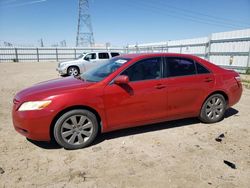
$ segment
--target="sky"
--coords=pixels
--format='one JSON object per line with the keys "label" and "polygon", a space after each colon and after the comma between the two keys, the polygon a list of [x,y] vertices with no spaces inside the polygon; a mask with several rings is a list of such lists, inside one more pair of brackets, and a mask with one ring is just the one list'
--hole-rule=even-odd
{"label": "sky", "polygon": [[[99,44],[110,42],[112,46],[125,46],[129,44],[156,42],[172,40],[192,38],[209,36],[211,33],[229,31],[250,28],[250,0],[104,0],[89,0],[91,18],[95,42]],[[66,40],[68,46],[75,46],[76,40],[78,12],[78,0],[0,0],[0,44],[6,41],[18,45],[39,45],[38,40],[42,38],[45,46],[50,46],[58,43],[63,40]]]}

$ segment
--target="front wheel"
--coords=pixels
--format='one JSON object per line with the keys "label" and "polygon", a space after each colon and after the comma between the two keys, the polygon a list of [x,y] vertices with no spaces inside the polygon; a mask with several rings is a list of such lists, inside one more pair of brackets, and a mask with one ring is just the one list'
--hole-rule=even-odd
{"label": "front wheel", "polygon": [[80,73],[79,68],[75,66],[72,66],[68,68],[67,73],[69,76],[78,76]]}
{"label": "front wheel", "polygon": [[78,149],[86,147],[92,143],[96,137],[98,132],[98,122],[95,115],[91,112],[87,110],[82,110],[78,109],[80,110],[72,110],[62,115],[57,121],[54,127],[54,136],[57,143],[66,149]]}
{"label": "front wheel", "polygon": [[209,123],[214,123],[219,121],[223,119],[225,113],[226,107],[227,105],[224,97],[220,94],[214,94],[209,97],[208,98],[204,103],[201,110],[199,118],[202,122]]}

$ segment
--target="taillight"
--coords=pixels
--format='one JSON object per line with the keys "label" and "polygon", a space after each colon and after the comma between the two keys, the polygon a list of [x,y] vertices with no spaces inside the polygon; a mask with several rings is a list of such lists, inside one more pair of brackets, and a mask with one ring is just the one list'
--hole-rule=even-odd
{"label": "taillight", "polygon": [[236,80],[239,87],[241,86],[241,80],[240,76],[236,76],[235,79]]}
{"label": "taillight", "polygon": [[19,102],[17,99],[13,99],[13,103],[16,104],[20,103]]}

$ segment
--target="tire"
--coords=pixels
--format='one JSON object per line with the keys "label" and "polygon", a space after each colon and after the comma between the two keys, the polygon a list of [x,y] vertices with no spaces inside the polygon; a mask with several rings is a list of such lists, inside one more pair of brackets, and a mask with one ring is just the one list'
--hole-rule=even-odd
{"label": "tire", "polygon": [[207,123],[214,123],[222,120],[224,117],[225,112],[226,108],[227,105],[224,97],[220,94],[214,94],[207,98],[202,107],[201,110],[199,118],[202,122]]}
{"label": "tire", "polygon": [[76,66],[70,66],[67,70],[67,75],[70,76],[78,76],[80,73],[79,68]]}
{"label": "tire", "polygon": [[98,127],[98,122],[96,116],[91,112],[87,110],[83,110],[80,109],[76,110],[72,110],[62,115],[56,122],[54,128],[54,137],[56,141],[58,144],[66,149],[71,149],[69,150],[83,148],[89,146],[95,139],[98,133],[99,125]]}

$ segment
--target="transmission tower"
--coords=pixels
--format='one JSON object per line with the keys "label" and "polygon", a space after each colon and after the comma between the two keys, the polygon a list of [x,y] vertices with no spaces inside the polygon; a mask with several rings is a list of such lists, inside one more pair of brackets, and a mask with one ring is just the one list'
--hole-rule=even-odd
{"label": "transmission tower", "polygon": [[78,23],[76,40],[76,46],[86,46],[84,47],[94,46],[94,39],[93,32],[89,10],[89,1],[87,0],[79,0],[79,4]]}

